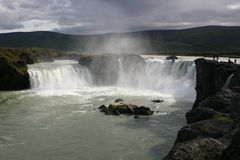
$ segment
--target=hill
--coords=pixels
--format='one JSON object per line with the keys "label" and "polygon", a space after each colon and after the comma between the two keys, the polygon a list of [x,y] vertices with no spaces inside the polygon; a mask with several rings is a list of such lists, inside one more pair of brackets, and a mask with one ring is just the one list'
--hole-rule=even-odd
{"label": "hill", "polygon": [[121,52],[139,52],[141,51],[147,54],[165,54],[169,53],[174,54],[210,54],[214,53],[225,54],[231,54],[238,55],[240,52],[240,27],[210,26],[206,26],[202,27],[178,30],[157,30],[143,31],[124,33],[112,33],[97,35],[71,35],[52,32],[20,32],[0,34],[0,47],[30,47],[49,48],[62,51],[92,52],[110,52],[118,49]]}

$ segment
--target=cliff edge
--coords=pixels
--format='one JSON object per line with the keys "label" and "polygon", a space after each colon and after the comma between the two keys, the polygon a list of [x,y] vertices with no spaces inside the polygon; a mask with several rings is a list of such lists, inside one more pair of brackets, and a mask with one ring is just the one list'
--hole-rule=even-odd
{"label": "cliff edge", "polygon": [[27,65],[24,62],[18,55],[12,54],[11,50],[7,49],[0,49],[0,91],[15,90],[19,90],[26,89],[30,88],[30,84],[29,75],[27,71],[28,69]]}
{"label": "cliff edge", "polygon": [[240,159],[240,146],[237,144],[240,140],[240,132],[239,128],[240,124],[240,66],[232,63],[226,63],[213,61],[202,59],[198,59],[194,62],[196,63],[197,77],[196,89],[197,95],[196,100],[191,111],[186,113],[187,125],[180,129],[178,133],[177,138],[173,147],[169,153],[163,160],[224,160],[226,159],[231,160],[236,160]]}

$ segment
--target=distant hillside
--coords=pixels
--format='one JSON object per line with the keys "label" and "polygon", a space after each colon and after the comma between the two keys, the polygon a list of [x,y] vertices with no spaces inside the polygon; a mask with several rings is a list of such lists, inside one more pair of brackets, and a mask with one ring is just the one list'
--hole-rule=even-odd
{"label": "distant hillside", "polygon": [[[203,27],[179,30],[159,30],[143,31],[127,33],[116,33],[97,35],[70,35],[53,32],[21,32],[0,34],[0,47],[30,47],[49,48],[64,51],[99,52],[115,50],[119,50],[118,45],[124,45],[123,52],[128,52],[128,48],[132,52],[140,50],[133,50],[141,47],[141,50],[147,54],[184,53],[229,53],[236,54],[240,53],[240,27],[207,26]],[[112,48],[110,50],[103,50],[104,47]],[[141,41],[137,46],[135,41]],[[131,47],[135,45],[132,49]]]}

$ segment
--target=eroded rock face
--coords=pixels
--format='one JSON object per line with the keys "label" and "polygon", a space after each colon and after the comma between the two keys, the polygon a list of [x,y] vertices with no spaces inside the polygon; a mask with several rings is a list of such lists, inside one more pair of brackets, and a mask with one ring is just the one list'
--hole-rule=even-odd
{"label": "eroded rock face", "polygon": [[230,137],[233,125],[233,122],[231,118],[226,116],[223,116],[219,117],[215,117],[210,119],[204,120],[187,125],[181,129],[178,133],[177,140],[176,138],[176,143],[185,142],[191,140],[193,140],[200,137],[204,138],[205,137],[211,138],[220,139],[224,141]]}
{"label": "eroded rock face", "polygon": [[183,143],[176,144],[171,151],[167,157],[162,160],[219,160],[226,145],[215,139],[211,138],[198,138],[198,139],[191,141],[190,141]]}
{"label": "eroded rock face", "polygon": [[[240,155],[239,156],[240,147],[239,149],[240,138],[239,134],[240,120],[240,96],[239,65],[232,64],[220,63],[213,61],[209,61],[202,59],[196,60],[197,72],[197,88],[196,86],[197,97],[193,109],[186,114],[186,117],[188,125],[184,126],[178,133],[174,146],[164,160],[224,160],[228,159],[232,160],[239,159]],[[228,88],[222,88],[231,74],[235,74]]]}
{"label": "eroded rock face", "polygon": [[27,67],[25,63],[17,56],[12,54],[6,50],[0,50],[0,90],[6,91],[7,90],[19,90],[26,89],[30,88],[30,84],[29,75],[27,71],[28,68]]}
{"label": "eroded rock face", "polygon": [[214,95],[219,91],[220,91],[226,82],[228,78],[231,74],[235,74],[231,82],[230,87],[238,86],[240,82],[240,66],[232,63],[220,63],[216,61],[212,61],[203,59],[198,59],[195,61],[197,74],[196,89],[197,95],[196,100],[194,104],[194,108],[195,107],[203,100],[208,97],[210,97]]}

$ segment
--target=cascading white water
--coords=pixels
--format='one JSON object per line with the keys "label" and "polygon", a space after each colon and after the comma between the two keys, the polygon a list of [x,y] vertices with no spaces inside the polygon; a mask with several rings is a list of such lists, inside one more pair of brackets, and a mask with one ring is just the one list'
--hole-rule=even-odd
{"label": "cascading white water", "polygon": [[[141,88],[144,89],[148,89],[161,92],[162,93],[185,95],[195,95],[194,86],[195,88],[195,77],[196,73],[195,66],[194,62],[186,61],[178,61],[176,62],[160,60],[161,61],[147,61],[145,68],[141,73],[136,73],[128,72],[121,70],[119,74],[119,77],[117,85],[121,86]],[[122,69],[122,67],[119,68]]]}
{"label": "cascading white water", "polygon": [[82,86],[88,85],[91,80],[89,72],[87,68],[81,67],[76,63],[78,62],[70,61],[58,61],[54,63],[40,63],[29,67],[29,72],[31,84],[31,88],[34,89],[76,89]]}
{"label": "cascading white water", "polygon": [[[149,60],[145,60],[146,62],[144,66],[139,70],[139,66],[134,64],[130,64],[130,69],[125,70],[121,58],[118,61],[119,64],[114,64],[120,66],[114,68],[114,75],[109,74],[107,78],[103,76],[106,79],[101,79],[101,75],[92,72],[87,68],[78,64],[77,62],[69,61],[60,61],[53,63],[48,63],[36,64],[29,67],[29,71],[31,82],[31,87],[34,89],[78,89],[84,86],[100,86],[103,84],[107,86],[125,87],[156,91],[165,94],[169,94],[180,97],[194,97],[195,93],[194,86],[195,88],[195,74],[196,74],[194,62],[186,61],[174,61],[176,62],[161,60],[153,61]],[[103,67],[101,68],[97,67],[98,70],[104,70],[105,73],[108,69]],[[99,84],[93,83],[97,80],[101,82],[101,80],[105,82]]]}

